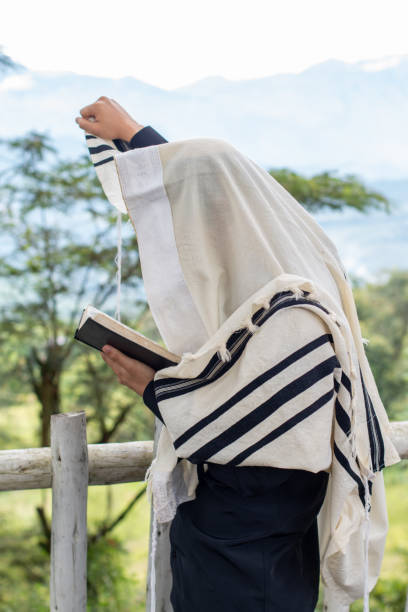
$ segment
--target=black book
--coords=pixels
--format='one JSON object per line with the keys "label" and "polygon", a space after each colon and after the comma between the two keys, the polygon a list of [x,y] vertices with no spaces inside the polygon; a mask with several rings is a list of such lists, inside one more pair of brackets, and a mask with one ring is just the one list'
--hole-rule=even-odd
{"label": "black book", "polygon": [[94,348],[101,350],[104,345],[108,344],[130,357],[136,359],[157,370],[170,366],[178,364],[181,358],[164,348],[156,342],[151,340],[142,334],[138,332],[91,306],[87,306],[83,311],[80,321],[74,335],[76,339]]}

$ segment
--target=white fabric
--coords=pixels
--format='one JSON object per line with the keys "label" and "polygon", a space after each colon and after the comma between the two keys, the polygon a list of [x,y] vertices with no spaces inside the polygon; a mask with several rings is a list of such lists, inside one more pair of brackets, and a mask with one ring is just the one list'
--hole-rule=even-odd
{"label": "white fabric", "polygon": [[[161,144],[113,155],[122,188],[122,198],[135,225],[149,306],[170,351],[183,353],[180,364],[158,371],[155,376],[158,404],[165,422],[161,432],[156,456],[146,475],[157,518],[161,522],[171,520],[179,503],[193,498],[197,480],[196,466],[186,459],[195,451],[192,446],[173,447],[177,437],[211,411],[211,400],[218,403],[217,392],[228,396],[228,383],[233,393],[261,372],[323,333],[332,333],[333,344],[322,345],[320,358],[335,356],[339,363],[318,386],[336,383],[339,391],[330,402],[242,463],[330,471],[328,491],[318,520],[322,578],[331,601],[343,606],[366,594],[378,579],[388,524],[381,469],[400,460],[389,436],[389,423],[365,354],[351,287],[334,245],[314,219],[272,176],[225,141],[200,138]],[[276,415],[234,442],[234,448],[224,447],[214,461],[227,464],[237,452],[244,451],[263,434],[280,425],[275,419],[286,421],[311,404],[313,392],[322,390],[314,387],[298,397],[299,402],[286,402]],[[216,352],[226,364],[230,359],[232,366],[221,379],[173,399],[159,394],[169,379],[195,379]],[[246,402],[234,407],[233,418],[245,418],[275,390],[294,384],[296,369],[287,367],[275,384],[259,385]],[[276,312],[257,330],[250,316],[283,291],[291,291],[296,299],[307,300]],[[245,327],[251,335],[240,358],[235,363],[225,344],[232,333]],[[214,421],[214,430],[201,431],[194,439],[195,447],[232,427],[228,419]],[[336,410],[336,396],[352,426],[349,432],[341,428]],[[372,498],[365,494],[363,507],[356,480],[366,488],[372,483]],[[368,559],[364,558],[367,512],[370,517]],[[351,386],[351,396],[341,383],[343,373]],[[110,201],[115,205],[115,195],[110,192]],[[360,367],[365,386],[360,382]],[[304,360],[296,364],[304,369]],[[167,290],[159,291],[161,282]]]}
{"label": "white fabric", "polygon": [[[184,278],[177,251],[172,220],[172,215],[163,183],[162,170],[159,153],[156,147],[134,149],[132,157],[128,157],[124,154],[115,156],[123,192],[128,208],[129,215],[138,238],[138,245],[145,291],[152,314],[161,335],[167,346],[172,346],[172,352],[179,354],[186,350],[186,346],[194,349],[199,348],[208,337],[198,312],[195,308]],[[182,324],[183,334],[179,333]],[[161,251],[158,257],[158,247]]]}

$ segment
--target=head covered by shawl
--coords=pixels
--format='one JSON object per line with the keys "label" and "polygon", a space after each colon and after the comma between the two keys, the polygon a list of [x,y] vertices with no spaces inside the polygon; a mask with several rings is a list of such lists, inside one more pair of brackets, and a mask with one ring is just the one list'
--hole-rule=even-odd
{"label": "head covered by shawl", "polygon": [[[224,375],[227,389],[242,386],[246,373],[262,366],[269,357],[282,359],[285,349],[304,337],[306,343],[309,328],[331,333],[336,392],[324,417],[315,412],[311,428],[306,418],[298,419],[294,428],[250,456],[243,449],[241,465],[260,465],[330,471],[328,491],[319,516],[319,541],[323,582],[339,606],[352,602],[374,586],[379,574],[388,524],[381,469],[400,460],[390,438],[389,423],[366,356],[351,287],[336,248],[319,224],[269,173],[223,139],[194,138],[119,153],[111,141],[101,141],[112,150],[90,154],[108,199],[120,210],[128,212],[137,234],[145,291],[154,320],[168,349],[183,356],[180,364],[155,373],[156,392],[165,423],[161,430],[156,456],[146,475],[159,522],[172,520],[178,504],[193,498],[198,476],[188,445],[176,451],[174,440],[183,433],[178,424],[187,411],[207,418],[211,384],[218,393],[228,393],[215,378],[205,387],[178,397],[171,398],[170,389],[197,381],[214,359],[231,365],[231,337],[243,328],[251,336],[240,359],[240,370],[234,374],[233,367]],[[286,308],[263,324],[261,314],[287,298]],[[209,460],[227,464],[231,456],[224,449]],[[263,387],[257,390],[259,404]],[[91,142],[100,146],[101,138]],[[307,453],[314,447],[316,456]],[[319,432],[319,418],[323,433]]]}

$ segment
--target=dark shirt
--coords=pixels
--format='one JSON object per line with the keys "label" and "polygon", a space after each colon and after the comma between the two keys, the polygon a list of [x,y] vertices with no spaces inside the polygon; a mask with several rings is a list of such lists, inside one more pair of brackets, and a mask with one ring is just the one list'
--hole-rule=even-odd
{"label": "dark shirt", "polygon": [[129,142],[122,139],[113,139],[113,141],[118,150],[122,152],[132,149],[144,147],[169,142],[149,125],[144,127],[135,134],[134,135]]}
{"label": "dark shirt", "polygon": [[130,147],[131,149],[144,147],[169,142],[149,125],[143,128],[135,134],[129,142]]}

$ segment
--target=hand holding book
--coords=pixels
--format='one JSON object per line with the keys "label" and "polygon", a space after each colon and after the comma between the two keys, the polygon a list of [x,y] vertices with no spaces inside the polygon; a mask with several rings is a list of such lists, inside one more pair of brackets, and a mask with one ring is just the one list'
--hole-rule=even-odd
{"label": "hand holding book", "polygon": [[77,329],[74,336],[78,340],[101,351],[104,346],[113,347],[119,352],[132,359],[143,363],[156,371],[162,368],[177,364],[180,360],[179,356],[168,351],[157,343],[99,310],[90,305],[84,309]]}
{"label": "hand holding book", "polygon": [[142,362],[127,356],[116,349],[108,345],[103,345],[101,355],[107,365],[113,370],[117,377],[119,382],[133,390],[141,396],[142,396],[147,385],[154,377],[156,370],[147,365]]}

